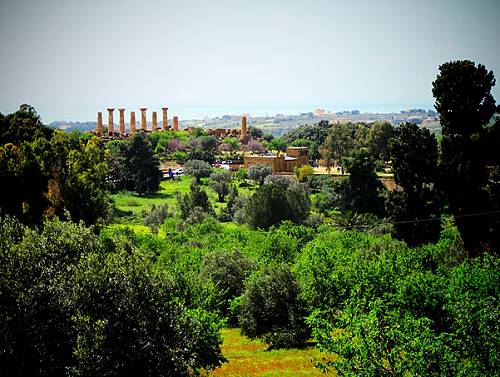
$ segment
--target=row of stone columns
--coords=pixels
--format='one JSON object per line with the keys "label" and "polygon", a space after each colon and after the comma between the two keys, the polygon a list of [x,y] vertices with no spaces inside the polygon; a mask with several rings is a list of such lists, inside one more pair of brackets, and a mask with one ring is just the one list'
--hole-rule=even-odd
{"label": "row of stone columns", "polygon": [[[114,135],[114,129],[113,116],[114,108],[108,108],[108,135]],[[120,118],[119,121],[119,131],[123,136],[125,133],[125,109],[121,108],[118,109]],[[168,119],[168,107],[162,107],[163,119],[162,130],[169,130]],[[147,108],[140,108],[141,114],[141,129],[145,131],[147,130],[147,119],[146,114]],[[97,127],[96,132],[99,137],[103,134],[102,113],[98,111],[97,118]],[[136,120],[135,111],[130,111],[130,133],[136,133]],[[152,131],[158,130],[157,112],[153,111],[152,114]],[[179,131],[178,117],[174,115],[173,120],[173,131]]]}

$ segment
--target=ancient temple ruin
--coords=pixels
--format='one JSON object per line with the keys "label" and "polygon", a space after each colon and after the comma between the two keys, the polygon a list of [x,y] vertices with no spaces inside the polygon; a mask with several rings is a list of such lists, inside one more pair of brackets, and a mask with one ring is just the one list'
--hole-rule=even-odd
{"label": "ancient temple ruin", "polygon": [[[97,113],[97,124],[95,132],[94,132],[97,136],[110,139],[117,138],[124,138],[137,132],[136,117],[136,111],[130,111],[130,115],[129,130],[126,129],[125,114],[126,109],[122,108],[118,108],[119,114],[119,125],[118,132],[115,132],[115,126],[113,118],[115,108],[107,108],[108,114],[108,124],[106,133],[103,127],[102,111]],[[157,111],[152,111],[150,129],[148,127],[147,112],[148,108],[140,108],[141,115],[140,124],[140,129],[145,132],[159,131]],[[161,131],[167,131],[171,129],[168,122],[168,107],[162,107],[162,120]],[[173,130],[178,131],[179,129],[179,125],[178,116],[173,116]]]}

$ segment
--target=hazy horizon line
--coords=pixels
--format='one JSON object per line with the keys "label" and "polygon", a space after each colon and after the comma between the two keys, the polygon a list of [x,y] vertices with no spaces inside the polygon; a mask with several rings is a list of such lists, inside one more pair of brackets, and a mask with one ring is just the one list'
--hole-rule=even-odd
{"label": "hazy horizon line", "polygon": [[[374,114],[393,114],[412,109],[435,110],[434,105],[430,106],[427,104],[419,104],[411,106],[405,105],[393,105],[389,104],[387,105],[335,106],[330,107],[323,105],[318,105],[314,106],[308,105],[270,106],[241,106],[237,105],[221,106],[216,105],[200,106],[169,106],[169,119],[174,116],[178,116],[180,121],[198,120],[202,120],[206,118],[216,118],[224,116],[237,116],[245,114],[251,117],[270,117],[278,115],[291,116],[296,116],[301,114],[313,112],[317,109],[321,109],[334,114],[338,112],[353,111],[358,111],[363,114],[369,113]],[[60,111],[68,116],[58,116],[54,114],[48,114],[34,106],[44,123],[63,122],[95,122],[97,117],[97,112],[101,111],[105,117],[106,112],[106,108],[96,110],[94,119],[86,115],[90,111],[75,111],[75,113],[80,113],[83,115],[68,115],[71,111]],[[153,111],[161,115],[161,105],[148,107],[147,115],[149,120]],[[123,106],[128,114],[132,111],[139,112],[139,107],[131,106]],[[116,105],[115,109],[120,108]]]}

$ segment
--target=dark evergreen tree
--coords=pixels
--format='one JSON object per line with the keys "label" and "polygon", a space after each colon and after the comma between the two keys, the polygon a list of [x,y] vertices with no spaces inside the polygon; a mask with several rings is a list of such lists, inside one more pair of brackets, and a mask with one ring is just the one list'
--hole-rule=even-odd
{"label": "dark evergreen tree", "polygon": [[246,216],[249,225],[255,228],[261,228],[268,229],[270,226],[290,217],[290,208],[286,200],[286,190],[279,186],[272,184],[261,186],[251,197],[245,208]]}
{"label": "dark evergreen tree", "polygon": [[411,246],[438,240],[440,232],[440,217],[441,201],[436,189],[438,151],[436,138],[425,128],[419,128],[416,124],[406,123],[400,126],[397,137],[393,139],[390,145],[390,149],[395,181],[404,191],[394,191],[389,194],[387,202],[388,212],[394,222],[394,228],[396,236],[404,240]]}
{"label": "dark evergreen tree", "polygon": [[493,203],[487,190],[487,172],[486,168],[488,152],[482,142],[486,129],[496,110],[495,101],[490,91],[496,82],[492,71],[488,71],[485,66],[466,60],[445,63],[439,67],[439,73],[433,84],[433,94],[436,100],[435,107],[439,113],[443,136],[441,146],[442,151],[441,168],[442,178],[441,185],[447,196],[450,211],[454,215],[456,224],[471,255],[476,255],[486,248],[492,248],[498,240],[500,215],[490,213],[498,208],[498,203]]}
{"label": "dark evergreen tree", "polygon": [[155,154],[146,134],[142,132],[136,132],[129,140],[125,141],[111,142],[108,147],[111,152],[110,160],[111,172],[111,177],[117,189],[124,189],[136,192],[142,194],[153,192],[158,189],[161,179],[161,173],[159,169],[159,161]]}
{"label": "dark evergreen tree", "polygon": [[365,148],[362,148],[354,151],[350,157],[344,160],[344,163],[350,176],[341,184],[340,190],[342,197],[340,210],[348,210],[360,213],[371,213],[380,217],[384,215],[384,201],[382,195],[384,188],[377,176],[375,170],[375,160]]}

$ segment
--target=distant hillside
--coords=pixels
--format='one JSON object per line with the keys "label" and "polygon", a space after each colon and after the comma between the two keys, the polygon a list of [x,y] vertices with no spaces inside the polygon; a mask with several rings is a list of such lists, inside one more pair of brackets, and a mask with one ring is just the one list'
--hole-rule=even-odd
{"label": "distant hillside", "polygon": [[82,131],[88,131],[95,130],[97,125],[96,122],[90,122],[92,121],[84,122],[80,122],[60,121],[55,121],[47,125],[50,127],[56,129],[64,130],[69,132],[77,130]]}

